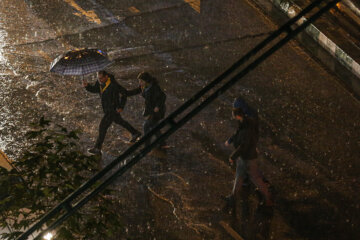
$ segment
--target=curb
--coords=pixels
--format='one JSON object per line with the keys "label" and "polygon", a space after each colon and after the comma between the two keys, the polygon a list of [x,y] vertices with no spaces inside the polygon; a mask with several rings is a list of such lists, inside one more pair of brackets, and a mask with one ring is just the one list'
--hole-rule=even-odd
{"label": "curb", "polygon": [[[360,80],[360,64],[354,60],[330,39],[311,23],[305,30],[308,35],[319,44],[328,52],[335,57],[337,61],[350,71]],[[285,0],[270,0],[272,3],[274,5],[283,12],[289,17],[291,18],[298,14],[302,9],[295,4],[289,1]],[[304,16],[296,24],[300,24],[307,20]]]}
{"label": "curb", "polygon": [[341,11],[343,6],[346,6],[352,13],[353,14],[357,17],[360,18],[360,10],[352,1],[348,0],[343,0],[343,3],[340,2],[339,4],[340,6],[340,11]]}

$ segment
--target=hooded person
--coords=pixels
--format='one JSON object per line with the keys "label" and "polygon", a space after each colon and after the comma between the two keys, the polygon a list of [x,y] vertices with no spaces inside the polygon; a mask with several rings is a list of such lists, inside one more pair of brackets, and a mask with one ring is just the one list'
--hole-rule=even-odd
{"label": "hooded person", "polygon": [[[145,101],[145,105],[143,113],[143,117],[146,119],[143,125],[144,133],[145,135],[149,132],[157,125],[160,120],[164,118],[166,110],[166,103],[165,105],[166,98],[166,94],[162,90],[159,85],[156,78],[152,76],[147,72],[142,72],[136,77],[139,81],[139,87],[131,91],[129,91],[129,95],[141,94]],[[162,134],[159,130],[156,134],[157,138]],[[160,147],[166,147],[166,143],[162,142]],[[146,145],[150,145],[150,139],[146,141]]]}
{"label": "hooded person", "polygon": [[128,94],[127,90],[117,83],[113,75],[108,73],[105,71],[98,71],[98,80],[94,85],[90,85],[85,81],[82,83],[86,90],[92,93],[96,93],[100,94],[101,102],[104,114],[99,126],[99,133],[94,147],[88,150],[91,154],[100,154],[103,143],[108,129],[113,122],[117,123],[129,131],[132,135],[130,142],[135,142],[142,134],[120,116],[125,106]]}
{"label": "hooded person", "polygon": [[241,190],[244,180],[244,178],[248,176],[251,181],[256,185],[265,198],[265,206],[273,206],[272,197],[267,184],[264,181],[263,177],[258,168],[256,159],[257,157],[257,151],[256,147],[259,139],[259,123],[257,111],[249,106],[244,99],[240,98],[240,97],[234,100],[232,114],[238,123],[238,127],[236,131],[225,143],[226,146],[233,145],[235,149],[230,156],[229,161],[232,165],[236,161],[236,173],[233,188],[231,194],[226,198],[228,207],[235,209],[236,198]]}

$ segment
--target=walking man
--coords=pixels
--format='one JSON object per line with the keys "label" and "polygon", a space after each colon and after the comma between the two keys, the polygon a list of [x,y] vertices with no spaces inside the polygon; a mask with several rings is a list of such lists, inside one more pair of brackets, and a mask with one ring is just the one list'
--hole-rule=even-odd
{"label": "walking man", "polygon": [[[88,150],[91,154],[101,154],[101,150],[105,137],[107,130],[113,122],[117,123],[129,131],[132,135],[130,142],[135,142],[142,134],[120,116],[123,110],[127,99],[127,90],[117,83],[113,75],[108,73],[105,71],[98,71],[98,81],[93,85],[88,84],[86,80],[83,81],[83,85],[87,91],[92,93],[96,93],[100,94],[101,102],[104,114],[99,126],[99,134],[94,147]],[[119,99],[121,94],[121,100]]]}
{"label": "walking man", "polygon": [[243,99],[239,97],[234,101],[232,114],[238,123],[238,127],[236,133],[227,140],[224,145],[228,146],[231,144],[235,147],[235,151],[230,155],[229,161],[232,165],[236,161],[236,174],[232,192],[226,199],[227,201],[227,208],[235,209],[236,202],[236,198],[241,190],[244,179],[247,175],[265,197],[265,205],[269,207],[273,205],[272,197],[267,184],[264,181],[258,167],[256,159],[257,157],[257,152],[256,147],[259,137],[259,124],[257,112],[249,106]]}

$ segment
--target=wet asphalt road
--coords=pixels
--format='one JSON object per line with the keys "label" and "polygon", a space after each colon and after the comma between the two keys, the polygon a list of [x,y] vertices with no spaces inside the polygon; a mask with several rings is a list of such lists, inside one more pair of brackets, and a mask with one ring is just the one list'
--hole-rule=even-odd
{"label": "wet asphalt road", "polygon": [[[172,147],[165,158],[148,157],[117,184],[124,189],[119,197],[124,207],[124,226],[118,229],[121,238],[140,239],[148,238],[165,239],[232,239],[218,224],[220,220],[228,221],[230,217],[220,211],[223,203],[219,196],[230,193],[234,172],[227,164],[227,157],[231,151],[222,145],[236,125],[230,119],[230,105],[234,97],[241,95],[258,108],[261,119],[261,139],[259,145],[261,168],[274,187],[276,194],[276,206],[273,218],[268,222],[272,239],[359,239],[360,163],[360,104],[338,83],[338,79],[314,60],[295,42],[291,42],[271,57],[168,140]],[[97,134],[97,127],[102,114],[98,97],[84,91],[78,78],[56,76],[47,72],[51,60],[66,50],[83,47],[97,47],[108,51],[117,62],[109,69],[126,88],[137,86],[136,75],[141,71],[149,71],[155,75],[168,95],[167,110],[172,111],[277,27],[246,1],[224,0],[183,1],[179,0],[126,1],[104,0],[53,0],[49,3],[42,0],[1,0],[0,5],[0,97],[1,101],[0,148],[14,158],[25,144],[23,134],[33,120],[42,115],[69,128],[80,128],[83,132],[81,140],[86,147],[91,146]],[[115,156],[128,147],[120,140],[129,136],[117,125],[109,129],[104,149]],[[141,97],[129,98],[123,117],[140,129],[142,125],[141,109],[143,104]],[[88,76],[89,81],[94,81],[95,76]]]}

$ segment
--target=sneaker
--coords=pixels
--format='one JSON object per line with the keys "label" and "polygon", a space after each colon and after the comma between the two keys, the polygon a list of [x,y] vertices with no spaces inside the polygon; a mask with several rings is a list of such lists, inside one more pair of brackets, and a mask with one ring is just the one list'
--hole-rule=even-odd
{"label": "sneaker", "polygon": [[101,150],[99,148],[95,147],[94,147],[90,149],[88,149],[88,152],[91,154],[97,155],[101,155]]}
{"label": "sneaker", "polygon": [[136,142],[141,135],[140,131],[139,133],[133,134],[131,140],[129,142],[133,143]]}

